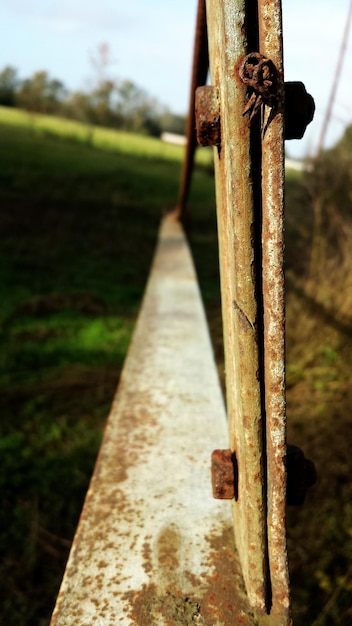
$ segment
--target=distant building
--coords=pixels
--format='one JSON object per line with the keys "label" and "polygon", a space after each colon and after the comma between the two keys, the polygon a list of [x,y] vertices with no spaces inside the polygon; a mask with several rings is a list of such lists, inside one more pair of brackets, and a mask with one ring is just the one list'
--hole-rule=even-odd
{"label": "distant building", "polygon": [[163,132],[161,135],[161,140],[167,143],[176,145],[185,146],[187,143],[187,139],[185,136],[176,134],[175,133]]}
{"label": "distant building", "polygon": [[307,169],[307,167],[305,163],[304,162],[288,158],[285,158],[285,167],[288,169],[292,169],[298,171],[303,171]]}

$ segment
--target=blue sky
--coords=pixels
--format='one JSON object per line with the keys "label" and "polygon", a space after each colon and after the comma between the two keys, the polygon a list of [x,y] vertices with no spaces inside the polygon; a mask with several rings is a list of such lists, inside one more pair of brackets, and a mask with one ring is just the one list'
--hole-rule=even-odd
{"label": "blue sky", "polygon": [[[177,113],[186,113],[187,108],[197,0],[177,0],[170,2],[161,0],[54,0],[1,0],[0,7],[1,41],[0,46],[0,69],[9,63],[17,68],[22,79],[37,70],[46,69],[52,77],[60,79],[71,89],[85,89],[93,85],[94,72],[90,59],[101,43],[108,43],[113,63],[108,70],[112,77],[131,79]],[[338,55],[350,0],[283,0],[285,80],[302,80],[315,99],[317,108],[315,118],[303,140],[288,142],[287,149],[292,156],[298,157],[314,153],[318,141],[337,62]],[[351,62],[352,36],[351,32],[326,144],[330,145],[340,137],[346,125],[352,122],[352,66]]]}

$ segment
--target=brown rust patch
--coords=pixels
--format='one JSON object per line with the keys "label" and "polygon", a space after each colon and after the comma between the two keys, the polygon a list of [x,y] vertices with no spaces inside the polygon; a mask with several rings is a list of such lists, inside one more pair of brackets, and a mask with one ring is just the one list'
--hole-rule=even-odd
{"label": "brown rust patch", "polygon": [[188,572],[184,572],[185,587],[191,583],[194,594],[179,588],[180,576],[171,571],[178,572],[180,565],[179,550],[182,543],[178,528],[172,525],[164,528],[160,534],[156,545],[157,579],[142,587],[139,591],[128,591],[121,598],[129,603],[128,617],[138,626],[152,626],[162,620],[163,626],[190,626],[196,624],[203,626],[231,626],[236,625],[257,626],[258,622],[250,608],[244,587],[238,556],[235,547],[232,527],[224,527],[223,532],[206,537],[210,549],[204,557],[204,564],[207,573],[203,573],[199,578]]}
{"label": "brown rust patch", "polygon": [[[178,528],[174,523],[164,527],[158,535],[154,551],[150,543],[145,542],[143,548],[144,570],[154,577],[149,585],[143,585],[142,590],[127,592],[123,595],[123,599],[129,601],[130,609],[128,615],[139,626],[153,625],[161,619],[164,626],[171,625],[177,626],[195,624],[203,625],[204,623],[200,614],[200,606],[198,598],[191,598],[189,593],[184,590],[190,588],[190,574],[182,571],[181,556],[182,538]],[[192,579],[193,587],[199,587],[199,581]]]}
{"label": "brown rust patch", "polygon": [[143,544],[142,548],[143,560],[143,568],[144,570],[147,574],[152,571],[153,567],[152,562],[152,551],[150,543],[146,540]]}
{"label": "brown rust patch", "polygon": [[159,595],[157,585],[153,584],[145,585],[139,592],[128,592],[124,594],[124,599],[129,601],[131,608],[128,617],[133,620],[136,625],[141,626],[152,626],[162,618],[164,626],[193,626],[197,624],[200,626],[206,626],[206,625],[200,613],[200,606],[198,602],[188,597],[177,596],[169,592]]}
{"label": "brown rust patch", "polygon": [[169,575],[180,567],[180,557],[179,553],[181,544],[181,537],[177,527],[175,524],[171,524],[163,529],[160,533],[157,542],[157,560],[160,569]]}
{"label": "brown rust patch", "polygon": [[225,527],[221,534],[207,537],[210,547],[210,552],[208,558],[209,564],[214,572],[205,578],[206,588],[201,600],[201,612],[207,626],[215,624],[226,626],[237,624],[248,626],[256,626],[257,622],[249,605],[244,586],[238,555],[236,551],[232,527]]}
{"label": "brown rust patch", "polygon": [[235,493],[237,493],[237,482],[238,478],[237,471],[237,463],[234,455],[230,449],[226,450],[218,450],[213,450],[211,457],[211,465],[212,485],[213,497],[217,499],[231,499],[235,497]]}
{"label": "brown rust patch", "polygon": [[219,92],[217,88],[212,86],[201,86],[196,89],[195,100],[195,111],[196,123],[197,141],[202,146],[219,146],[221,142],[220,117],[220,111]]}

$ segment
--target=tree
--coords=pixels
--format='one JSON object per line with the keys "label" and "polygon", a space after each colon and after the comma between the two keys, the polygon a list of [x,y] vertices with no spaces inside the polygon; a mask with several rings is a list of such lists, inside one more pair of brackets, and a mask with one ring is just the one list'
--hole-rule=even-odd
{"label": "tree", "polygon": [[93,119],[93,116],[91,104],[91,99],[89,94],[77,91],[70,94],[63,104],[61,109],[64,116],[71,118],[76,119],[85,123],[92,123]]}
{"label": "tree", "polygon": [[108,44],[104,42],[99,45],[96,53],[90,56],[90,60],[96,74],[95,86],[90,95],[92,114],[93,112],[93,121],[98,124],[107,126],[114,125],[114,117],[112,110],[114,95],[116,92],[116,84],[115,80],[107,76],[107,69],[112,64],[111,57],[110,48]]}
{"label": "tree", "polygon": [[16,91],[19,83],[17,75],[17,71],[14,67],[10,66],[5,66],[3,70],[0,73],[0,104],[4,106],[12,107],[16,106]]}
{"label": "tree", "polygon": [[109,45],[105,41],[98,46],[96,54],[91,55],[90,60],[97,74],[97,82],[98,86],[106,80],[106,70],[111,63],[112,65],[110,49]]}
{"label": "tree", "polygon": [[47,71],[38,71],[30,78],[23,81],[17,93],[17,102],[20,107],[33,112],[50,113],[58,113],[62,103],[67,96],[67,91],[63,83],[56,79],[50,79]]}
{"label": "tree", "polygon": [[148,134],[156,135],[160,135],[160,124],[159,119],[161,111],[161,107],[157,100],[150,98],[144,89],[141,88],[129,80],[124,80],[118,85],[117,94],[116,112],[123,121],[123,128],[130,131],[140,132],[144,132]]}
{"label": "tree", "polygon": [[181,135],[184,135],[185,131],[186,120],[184,116],[178,115],[171,112],[171,111],[167,109],[161,114],[160,120],[161,130],[167,132],[173,133]]}
{"label": "tree", "polygon": [[155,136],[159,136],[165,130],[183,135],[185,123],[184,117],[173,114],[146,91],[130,80],[119,80],[108,75],[108,68],[112,63],[109,45],[103,42],[98,48],[95,55],[91,55],[90,60],[96,74],[91,92],[80,91],[69,93],[61,81],[50,77],[46,70],[36,71],[32,76],[20,82],[17,76],[17,70],[11,66],[6,66],[0,73],[0,105],[16,106],[35,113],[55,114],[79,120],[89,125],[102,125]]}
{"label": "tree", "polygon": [[114,81],[106,79],[100,82],[97,87],[92,93],[90,97],[92,110],[94,111],[95,119],[94,121],[99,124],[107,126],[114,125],[114,118],[112,110],[113,106],[113,98],[116,91],[116,85]]}

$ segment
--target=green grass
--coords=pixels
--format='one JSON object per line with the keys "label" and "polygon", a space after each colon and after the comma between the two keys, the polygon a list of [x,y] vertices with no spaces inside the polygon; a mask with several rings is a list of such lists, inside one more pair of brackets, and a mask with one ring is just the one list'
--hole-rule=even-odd
{"label": "green grass", "polygon": [[[10,626],[45,626],[49,621],[68,552],[89,481],[146,282],[162,213],[176,203],[183,150],[154,140],[86,126],[62,120],[0,108],[0,356],[1,414],[0,427],[0,622]],[[314,212],[304,175],[290,172],[287,181],[286,233],[287,287],[287,405],[289,442],[299,445],[316,462],[320,482],[309,494],[304,506],[288,512],[288,534],[295,626],[326,626],[350,624],[351,562],[352,558],[351,417],[352,325],[349,299],[352,262],[348,237],[342,263],[331,266],[331,253],[321,265],[318,276],[308,274]],[[199,150],[191,189],[189,235],[208,316],[221,377],[224,373],[220,308],[214,185],[207,154]],[[344,227],[350,222],[345,214]]]}
{"label": "green grass", "polygon": [[[323,155],[310,173],[287,181],[286,233],[287,285],[287,407],[289,441],[300,446],[315,463],[318,471],[318,484],[310,491],[304,506],[288,510],[288,538],[295,624],[321,626],[352,624],[351,597],[352,575],[352,513],[351,500],[352,496],[350,443],[352,432],[352,423],[350,410],[352,385],[352,322],[351,309],[352,261],[351,248],[352,226],[349,197],[352,177],[351,149],[347,158],[337,150],[332,154]],[[314,239],[314,223],[317,207],[321,209],[322,229]]]}
{"label": "green grass", "polygon": [[[134,134],[82,123],[48,115],[27,112],[19,109],[13,109],[0,106],[0,123],[32,130],[34,134],[58,137],[110,151],[150,158],[181,162],[184,155],[184,147],[165,143],[156,138]],[[197,152],[197,163],[207,166],[212,162],[212,150],[205,149]]]}
{"label": "green grass", "polygon": [[[129,136],[102,129],[94,129],[94,142],[85,143],[83,125],[36,116],[34,120],[21,112],[2,109],[0,125],[0,323],[0,383],[1,387],[0,454],[0,588],[1,623],[11,626],[28,626],[48,623],[61,579],[70,540],[73,536],[93,468],[101,437],[130,340],[154,251],[160,219],[164,211],[174,206],[177,200],[182,150],[142,137]],[[214,211],[213,179],[204,167],[195,172],[192,194],[195,211]],[[109,149],[103,147],[103,141],[110,141]]]}

